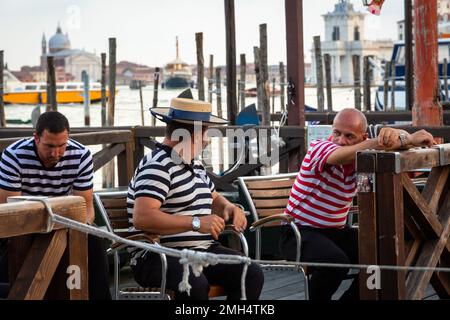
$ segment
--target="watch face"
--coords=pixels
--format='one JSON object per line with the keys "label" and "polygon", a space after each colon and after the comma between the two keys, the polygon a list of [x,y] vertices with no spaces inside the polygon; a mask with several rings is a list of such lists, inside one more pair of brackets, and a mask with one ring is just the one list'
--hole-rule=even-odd
{"label": "watch face", "polygon": [[199,230],[200,226],[200,219],[198,217],[194,217],[192,221],[192,226],[194,230],[195,231]]}

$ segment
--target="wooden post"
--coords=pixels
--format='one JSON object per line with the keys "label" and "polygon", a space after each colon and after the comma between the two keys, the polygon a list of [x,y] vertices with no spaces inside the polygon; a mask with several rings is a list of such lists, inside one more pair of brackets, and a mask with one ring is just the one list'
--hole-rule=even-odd
{"label": "wooden post", "polygon": [[329,54],[324,54],[325,73],[325,77],[327,96],[327,111],[332,113],[333,109],[332,96],[331,77],[331,58]]}
{"label": "wooden post", "polygon": [[212,103],[213,97],[213,91],[214,73],[214,65],[213,60],[214,58],[212,54],[209,57],[208,79],[208,102]]}
{"label": "wooden post", "polygon": [[259,54],[260,58],[260,69],[262,89],[262,125],[270,125],[270,97],[269,99],[270,86],[268,72],[267,34],[267,24],[259,24],[260,40]]}
{"label": "wooden post", "polygon": [[109,88],[108,111],[108,126],[114,126],[115,102],[115,98],[116,74],[116,38],[109,38]]}
{"label": "wooden post", "polygon": [[390,63],[391,72],[391,76],[392,80],[391,85],[391,106],[390,110],[393,111],[395,111],[395,104],[396,104],[395,100],[396,82],[396,65],[395,61],[392,61],[391,65]]}
{"label": "wooden post", "polygon": [[[285,0],[286,41],[287,63],[288,95],[287,110],[288,108],[288,125],[298,125],[302,130],[305,126],[304,95],[304,64],[303,41],[303,9],[302,11],[303,0]],[[289,172],[298,172],[298,165],[301,161],[305,152],[305,144],[303,141],[303,147],[289,153]]]}
{"label": "wooden post", "polygon": [[85,126],[90,126],[90,93],[89,80],[89,76],[85,70],[83,70],[82,73],[83,90],[84,108],[84,119]]}
{"label": "wooden post", "polygon": [[280,81],[280,102],[281,112],[284,112],[286,108],[285,103],[285,68],[283,62],[281,62],[279,63]]}
{"label": "wooden post", "polygon": [[56,80],[55,71],[54,60],[53,56],[48,56],[47,59],[47,111],[57,111],[57,102],[56,97],[57,93],[56,88]]}
{"label": "wooden post", "polygon": [[275,89],[276,79],[275,76],[272,80],[272,90],[271,94],[272,102],[272,106],[271,113],[274,114],[275,112]]}
{"label": "wooden post", "polygon": [[254,49],[254,64],[256,80],[257,92],[257,110],[261,113],[263,109],[262,92],[262,83],[261,85],[262,79],[260,65],[260,52],[259,48],[255,46]]}
{"label": "wooden post", "polygon": [[142,86],[142,80],[139,80],[139,90],[140,102],[141,114],[141,118],[142,126],[145,126],[144,115],[144,105],[143,101]]}
{"label": "wooden post", "polygon": [[0,127],[6,127],[6,122],[4,106],[4,98],[3,100],[4,93],[4,51],[0,49]]}
{"label": "wooden post", "polygon": [[106,114],[107,116],[106,109],[107,100],[106,91],[106,53],[101,53],[101,124],[103,128],[107,125],[107,121]]}
{"label": "wooden post", "polygon": [[[158,94],[159,86],[160,72],[160,68],[158,67],[155,68],[154,81],[153,100],[152,108],[156,108],[158,104]],[[151,125],[154,126],[156,125],[156,118],[152,116],[151,121]]]}
{"label": "wooden post", "polygon": [[361,89],[360,91],[361,86],[360,75],[361,75],[360,70],[360,57],[357,55],[353,55],[352,58],[353,66],[354,86],[354,91],[355,107],[357,110],[361,110]]}
{"label": "wooden post", "polygon": [[363,90],[364,94],[364,111],[370,111],[371,105],[370,88],[371,90],[370,83],[370,68],[369,57],[365,55],[364,60],[364,86]]}
{"label": "wooden post", "polygon": [[246,58],[245,54],[241,54],[240,57],[240,83],[239,81],[240,87],[240,110],[243,110],[246,106],[245,101],[245,97],[246,77],[246,67],[247,69],[246,62]]}
{"label": "wooden post", "polygon": [[200,32],[195,34],[197,53],[197,79],[198,99],[201,100],[205,101],[204,82],[204,67],[203,46],[203,33]]}
{"label": "wooden post", "polygon": [[[370,265],[377,265],[378,258],[377,243],[377,220],[376,191],[372,189],[358,192],[358,222],[359,228],[358,237],[359,263]],[[375,176],[376,166],[376,154],[369,152],[361,152],[357,154],[357,167],[358,173],[361,173]],[[370,290],[367,286],[367,280],[369,276],[365,270],[361,269],[359,275],[359,292],[361,300],[374,300],[378,299],[378,294],[377,290]]]}
{"label": "wooden post", "polygon": [[444,87],[445,97],[445,101],[447,101],[449,100],[448,89],[448,62],[447,58],[444,58],[443,65],[443,73]]}
{"label": "wooden post", "polygon": [[383,107],[385,112],[389,111],[388,110],[388,104],[389,86],[389,81],[390,65],[391,65],[389,61],[386,61],[385,66],[384,74],[383,101]]}
{"label": "wooden post", "polygon": [[421,58],[415,59],[415,70],[416,83],[413,113],[413,125],[418,126],[422,125],[429,126],[441,126],[443,123],[442,106],[439,104],[437,95],[438,91],[436,87],[438,75],[437,65],[438,57],[437,11],[437,1],[417,0],[414,3],[414,18],[415,56]]}
{"label": "wooden post", "polygon": [[227,73],[226,71],[227,79],[227,107],[228,119],[231,124],[235,124],[235,120],[237,113],[236,79],[236,51],[235,28],[235,19],[234,0],[224,0],[225,10],[225,18],[226,40],[226,63]]}
{"label": "wooden post", "polygon": [[323,76],[323,69],[321,49],[321,45],[320,36],[314,36],[314,46],[315,54],[316,74],[317,96],[317,109],[320,113],[324,111],[324,99]]}
{"label": "wooden post", "polygon": [[411,110],[413,106],[414,102],[414,80],[413,73],[414,71],[413,60],[412,21],[412,0],[404,0],[404,13],[405,21],[404,25],[405,45],[405,96],[406,100],[405,102],[406,110]]}
{"label": "wooden post", "polygon": [[[222,109],[221,87],[221,68],[217,67],[215,72],[216,76],[216,93],[217,109],[217,113],[220,118],[223,114]],[[219,172],[223,172],[224,168],[224,162],[223,145],[223,141],[222,137],[219,137],[218,145],[219,155]]]}
{"label": "wooden post", "polygon": [[[114,126],[115,102],[115,97],[116,89],[115,91],[116,81],[116,38],[109,38],[109,90],[108,109],[107,124],[110,128]],[[103,188],[110,188],[114,187],[115,183],[115,159],[113,159],[102,168],[104,180],[103,181]]]}

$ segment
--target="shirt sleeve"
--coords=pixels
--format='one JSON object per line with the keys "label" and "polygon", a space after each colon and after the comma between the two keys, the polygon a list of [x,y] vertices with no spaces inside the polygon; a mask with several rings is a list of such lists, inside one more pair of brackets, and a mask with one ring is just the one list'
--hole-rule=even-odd
{"label": "shirt sleeve", "polygon": [[0,188],[4,190],[16,192],[21,190],[22,186],[21,179],[21,171],[18,159],[10,148],[6,148],[1,155],[0,164]]}
{"label": "shirt sleeve", "polygon": [[89,149],[86,148],[86,150],[82,156],[80,160],[79,168],[77,177],[74,181],[73,185],[73,189],[81,191],[88,190],[93,188],[93,159]]}
{"label": "shirt sleeve", "polygon": [[170,188],[170,184],[171,180],[169,171],[167,167],[159,163],[154,162],[146,164],[141,168],[137,172],[134,178],[134,198],[136,199],[139,197],[149,197],[158,200],[162,203],[164,202],[168,194]]}
{"label": "shirt sleeve", "polygon": [[315,172],[319,173],[323,172],[328,158],[334,151],[340,147],[332,142],[330,141],[316,141],[311,143],[311,147],[308,153],[310,154],[310,169],[315,171]]}

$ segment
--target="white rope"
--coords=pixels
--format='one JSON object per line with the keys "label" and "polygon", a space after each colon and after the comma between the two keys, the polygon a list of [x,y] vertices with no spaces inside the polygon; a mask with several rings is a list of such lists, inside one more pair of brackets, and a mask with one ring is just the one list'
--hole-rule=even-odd
{"label": "white rope", "polygon": [[[216,254],[186,249],[178,250],[139,241],[135,241],[120,237],[110,232],[70,219],[54,214],[50,205],[47,199],[27,197],[20,197],[26,200],[40,202],[44,204],[49,216],[47,223],[46,232],[50,232],[53,229],[55,222],[69,228],[103,238],[156,253],[162,253],[174,257],[179,257],[181,265],[183,263],[183,275],[182,280],[179,285],[179,290],[190,295],[191,286],[189,283],[189,266],[191,266],[194,275],[198,277],[202,272],[204,267],[220,263],[227,264],[244,264],[241,279],[241,299],[246,300],[246,286],[245,281],[248,267],[252,262],[260,265],[283,266],[344,268],[367,269],[375,265],[359,264],[325,263],[313,262],[301,262],[265,260],[253,260],[248,257],[239,255],[234,255]],[[380,265],[376,265],[380,270],[403,271],[419,271],[450,272],[450,268],[446,267],[428,267],[406,266]]]}
{"label": "white rope", "polygon": [[[251,259],[245,256],[222,254],[216,254],[205,252],[186,249],[178,250],[139,241],[135,241],[120,237],[110,232],[64,217],[54,214],[47,198],[22,197],[23,200],[35,201],[43,203],[48,213],[49,218],[47,222],[47,232],[51,231],[56,223],[63,225],[67,227],[81,232],[90,234],[98,237],[110,239],[110,240],[156,253],[162,253],[174,257],[180,257],[180,263],[183,264],[183,278],[179,286],[181,292],[186,291],[189,296],[191,286],[188,281],[189,277],[189,267],[190,265],[195,276],[200,276],[204,267],[211,265],[215,265],[219,263],[228,264],[244,264],[243,270],[246,270],[245,266],[251,263]],[[244,286],[240,291],[245,292],[245,281]]]}

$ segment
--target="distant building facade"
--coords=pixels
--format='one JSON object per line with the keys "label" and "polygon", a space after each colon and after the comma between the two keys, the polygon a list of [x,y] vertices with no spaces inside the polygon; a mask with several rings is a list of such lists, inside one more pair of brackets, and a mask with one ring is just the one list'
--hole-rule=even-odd
{"label": "distant building facade", "polygon": [[47,45],[45,33],[42,38],[41,45],[42,50],[41,57],[41,68],[46,71],[47,56],[53,56],[54,58],[55,68],[60,70],[59,74],[71,74],[69,77],[63,76],[59,77],[61,81],[71,81],[67,79],[70,78],[74,81],[82,81],[81,74],[84,69],[87,72],[91,81],[100,81],[101,77],[101,61],[99,57],[92,53],[90,53],[80,49],[72,49],[68,34],[63,34],[61,27],[58,25],[56,32],[49,40]]}
{"label": "distant building facade", "polygon": [[[366,14],[355,11],[353,5],[347,0],[339,0],[335,6],[334,11],[323,15],[325,23],[325,40],[321,42],[322,55],[329,54],[331,58],[331,80],[333,84],[338,84],[349,85],[353,83],[353,69],[352,56],[356,55],[360,57],[361,72],[361,80],[363,75],[363,56],[372,56],[371,62],[374,64],[372,75],[372,80],[376,82],[381,81],[381,73],[379,68],[382,61],[389,59],[392,51],[393,43],[391,40],[375,40],[377,41],[364,40],[365,18]],[[312,60],[311,67],[311,82],[316,84],[316,67],[314,51],[314,46],[311,51]]]}

